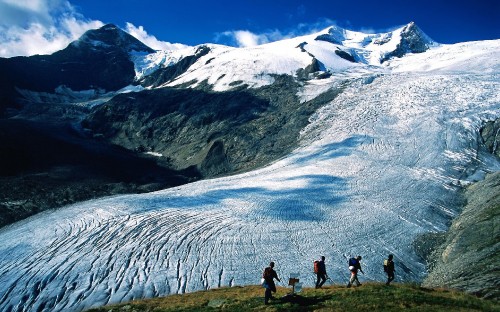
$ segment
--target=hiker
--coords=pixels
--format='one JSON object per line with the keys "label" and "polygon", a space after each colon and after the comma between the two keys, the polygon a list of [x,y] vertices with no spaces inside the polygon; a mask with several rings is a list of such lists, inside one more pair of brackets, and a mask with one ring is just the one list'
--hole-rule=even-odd
{"label": "hiker", "polygon": [[395,271],[393,259],[393,255],[391,254],[389,254],[387,259],[384,260],[383,267],[387,275],[387,280],[386,285],[389,285],[391,281],[395,280],[394,279],[394,273]]}
{"label": "hiker", "polygon": [[321,256],[321,260],[319,261],[315,261],[314,264],[314,271],[317,275],[317,279],[315,288],[317,289],[322,287],[322,285],[326,282],[327,278],[326,268],[325,263],[325,256]]}
{"label": "hiker", "polygon": [[278,277],[276,271],[273,269],[275,264],[274,262],[270,262],[270,263],[269,267],[266,267],[263,273],[263,277],[265,281],[263,285],[266,288],[265,293],[265,304],[268,304],[270,299],[274,299],[271,292],[276,292],[276,287],[274,282],[274,278],[279,281],[281,282],[281,281]]}
{"label": "hiker", "polygon": [[349,288],[355,281],[357,286],[361,286],[361,284],[359,281],[357,276],[358,270],[362,273],[364,274],[363,269],[362,271],[360,262],[362,258],[361,256],[357,256],[356,258],[352,257],[354,258],[349,259],[349,269],[351,273],[351,276],[349,282],[347,286]]}

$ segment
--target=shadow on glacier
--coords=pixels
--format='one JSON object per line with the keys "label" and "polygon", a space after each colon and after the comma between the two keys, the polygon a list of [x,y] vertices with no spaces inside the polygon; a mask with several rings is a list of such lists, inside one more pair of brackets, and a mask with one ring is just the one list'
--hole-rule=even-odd
{"label": "shadow on glacier", "polygon": [[239,199],[250,203],[259,202],[259,207],[251,211],[252,216],[259,218],[264,217],[290,221],[319,221],[324,219],[324,211],[319,207],[333,207],[346,200],[346,195],[339,195],[345,192],[347,183],[346,179],[324,174],[309,174],[296,176],[285,180],[285,184],[301,181],[301,187],[294,187],[283,189],[271,189],[264,187],[246,187],[211,190],[198,195],[173,198],[158,196],[134,199],[131,205],[142,207],[141,212],[173,208],[178,209],[202,209],[206,211],[219,208],[229,199]]}
{"label": "shadow on glacier", "polygon": [[299,176],[289,179],[290,181],[297,180],[307,180],[307,186],[299,188],[276,192],[274,191],[264,190],[263,193],[271,196],[275,196],[278,198],[267,206],[263,206],[258,209],[257,213],[263,216],[273,218],[284,221],[321,221],[325,219],[325,209],[335,209],[335,207],[348,200],[347,195],[340,195],[345,193],[347,183],[346,179],[329,175],[318,174],[320,175],[307,175]]}
{"label": "shadow on glacier", "polygon": [[[196,195],[177,197],[170,197],[164,194],[151,195],[132,199],[131,206],[141,207],[140,212],[168,209],[197,209],[208,210],[221,208],[228,199],[239,199],[253,204],[258,202],[258,206],[255,210],[251,210],[252,215],[256,217],[266,217],[289,221],[320,221],[324,219],[325,209],[334,209],[338,205],[348,200],[347,195],[347,179],[331,175],[318,173],[320,174],[310,174],[298,175],[276,183],[271,187],[260,186],[256,187],[229,187],[206,191]],[[299,167],[312,163],[351,155],[356,148],[364,143],[371,142],[372,138],[365,135],[354,135],[342,141],[318,146],[311,150],[305,150],[291,157],[291,162]],[[300,187],[290,186],[299,183]]]}
{"label": "shadow on glacier", "polygon": [[313,152],[307,151],[300,153],[293,159],[294,163],[301,165],[302,164],[336,158],[348,156],[352,154],[355,148],[363,144],[372,142],[373,138],[369,136],[365,135],[354,135],[341,141],[318,146],[316,148]]}

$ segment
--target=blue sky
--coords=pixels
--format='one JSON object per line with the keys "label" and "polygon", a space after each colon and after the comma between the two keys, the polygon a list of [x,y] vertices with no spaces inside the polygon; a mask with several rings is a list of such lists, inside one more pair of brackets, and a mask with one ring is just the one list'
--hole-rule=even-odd
{"label": "blue sky", "polygon": [[71,41],[79,37],[85,30],[112,23],[130,32],[155,48],[173,48],[182,46],[172,44],[195,45],[205,43],[217,43],[238,46],[254,45],[320,30],[334,24],[352,30],[368,32],[379,32],[386,31],[413,21],[427,34],[437,42],[450,43],[490,39],[500,39],[500,0],[485,0],[463,1],[452,0],[370,1],[360,0],[356,1],[278,0],[227,0],[215,1],[183,0],[179,1],[149,0],[0,0],[0,56],[26,55],[48,53],[63,48]]}

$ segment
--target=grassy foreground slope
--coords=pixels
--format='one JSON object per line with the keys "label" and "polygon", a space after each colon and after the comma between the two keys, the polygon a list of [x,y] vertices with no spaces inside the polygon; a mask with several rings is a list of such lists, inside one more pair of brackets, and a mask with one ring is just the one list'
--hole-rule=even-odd
{"label": "grassy foreground slope", "polygon": [[264,289],[259,286],[254,286],[223,288],[211,290],[144,300],[138,300],[123,304],[91,309],[89,312],[148,311],[154,312],[169,311],[373,311],[500,311],[500,306],[498,302],[481,299],[462,292],[424,288],[411,284],[396,284],[389,286],[382,284],[364,284],[360,287],[354,288],[347,288],[343,286],[329,286],[318,290],[306,287],[298,296],[286,296],[291,292],[291,288],[279,288],[275,295],[276,299],[266,306],[263,301]]}

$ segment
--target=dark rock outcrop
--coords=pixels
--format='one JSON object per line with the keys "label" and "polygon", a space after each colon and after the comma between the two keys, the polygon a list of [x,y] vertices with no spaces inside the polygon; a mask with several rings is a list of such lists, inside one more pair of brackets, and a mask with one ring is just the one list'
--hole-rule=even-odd
{"label": "dark rock outcrop", "polygon": [[328,42],[334,44],[342,45],[342,41],[345,40],[345,30],[341,28],[336,26],[333,26],[328,29],[328,33],[319,35],[315,38],[315,40]]}
{"label": "dark rock outcrop", "polygon": [[394,57],[401,57],[409,53],[421,53],[426,51],[431,47],[432,41],[426,34],[422,32],[416,24],[412,22],[406,26],[404,28],[401,33],[401,39],[397,46],[395,50],[387,54],[381,59],[381,63],[382,63]]}
{"label": "dark rock outcrop", "polygon": [[339,49],[337,49],[336,51],[335,49],[335,54],[344,59],[351,62],[356,62],[355,58],[350,54],[349,53]]}
{"label": "dark rock outcrop", "polygon": [[322,70],[324,70],[324,66],[315,58],[313,57],[311,64],[310,64],[304,68],[300,68],[297,72],[297,78],[300,80],[307,80],[311,78],[313,74],[314,74]]}
{"label": "dark rock outcrop", "polygon": [[480,131],[481,138],[484,144],[489,151],[491,153],[500,158],[500,119],[496,119],[498,120],[488,122],[484,125]]}
{"label": "dark rock outcrop", "polygon": [[[197,50],[194,55],[187,56],[183,58],[178,62],[171,66],[161,68],[157,70],[140,81],[141,85],[145,87],[157,87],[172,80],[186,72],[190,66],[194,64],[198,59],[210,52],[210,48],[204,46],[200,46]],[[208,64],[211,60],[207,61]]]}
{"label": "dark rock outcrop", "polygon": [[319,41],[323,41],[335,44],[341,45],[342,43],[334,37],[329,34],[321,34],[316,37],[315,40]]}
{"label": "dark rock outcrop", "polygon": [[[458,289],[486,298],[498,300],[500,296],[500,282],[498,278],[500,273],[500,206],[500,172],[488,174],[484,180],[467,187],[463,193],[464,207],[460,215],[453,222],[447,233],[427,234],[419,238],[415,245],[419,247],[417,251],[426,259],[429,267],[429,274],[423,283],[424,286],[435,287],[446,287]],[[500,157],[497,147],[500,143],[500,120],[486,122],[480,130],[480,136],[484,145],[489,152]]]}
{"label": "dark rock outcrop", "polygon": [[218,140],[213,142],[206,156],[203,160],[200,165],[200,170],[203,175],[208,176],[216,176],[231,171],[229,163],[227,159],[225,150],[223,142]]}
{"label": "dark rock outcrop", "polygon": [[478,182],[469,187],[465,192],[467,203],[460,216],[456,218],[445,236],[444,241],[431,255],[431,269],[428,277],[424,280],[423,285],[429,287],[446,287],[458,289],[475,294],[482,297],[496,300],[500,299],[500,242],[500,171],[488,176],[484,181]]}

